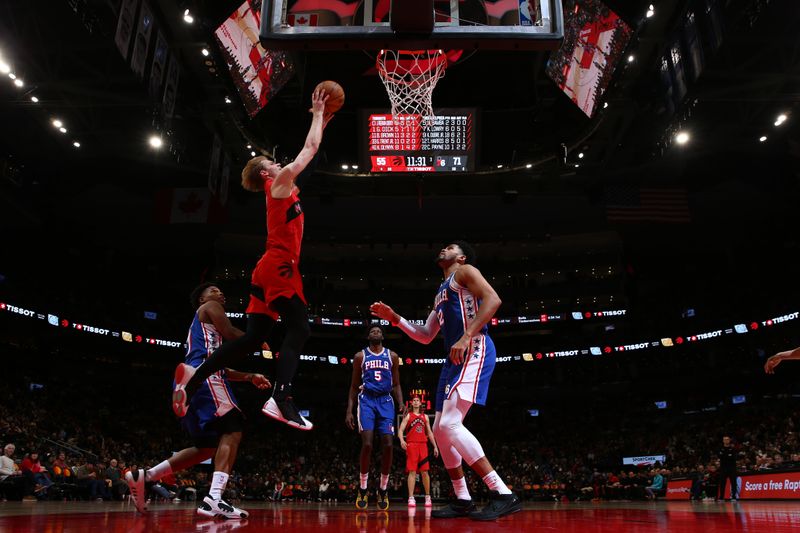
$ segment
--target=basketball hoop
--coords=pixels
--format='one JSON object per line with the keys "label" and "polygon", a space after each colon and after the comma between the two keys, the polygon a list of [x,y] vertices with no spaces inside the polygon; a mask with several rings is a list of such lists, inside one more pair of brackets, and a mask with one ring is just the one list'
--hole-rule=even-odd
{"label": "basketball hoop", "polygon": [[423,122],[430,122],[434,117],[432,102],[432,94],[438,81],[444,74],[449,60],[443,50],[381,50],[377,57],[376,66],[391,102],[391,109],[392,115],[415,115],[421,117]]}

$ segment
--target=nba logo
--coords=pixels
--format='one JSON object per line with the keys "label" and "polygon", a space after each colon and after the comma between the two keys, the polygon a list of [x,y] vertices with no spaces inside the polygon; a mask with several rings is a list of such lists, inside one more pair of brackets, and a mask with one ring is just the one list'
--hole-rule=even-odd
{"label": "nba logo", "polygon": [[535,7],[530,0],[519,0],[519,4],[520,26],[530,26],[535,25],[533,21],[537,19]]}

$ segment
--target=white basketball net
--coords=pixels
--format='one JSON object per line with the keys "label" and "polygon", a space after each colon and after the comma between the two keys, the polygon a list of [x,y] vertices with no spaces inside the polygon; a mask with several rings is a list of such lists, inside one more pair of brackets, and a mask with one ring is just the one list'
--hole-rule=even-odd
{"label": "white basketball net", "polygon": [[422,117],[423,122],[428,122],[434,118],[432,103],[432,94],[440,78],[444,75],[447,65],[447,58],[443,50],[381,50],[378,55],[376,65],[383,83],[386,88],[391,104],[392,115],[416,115]]}

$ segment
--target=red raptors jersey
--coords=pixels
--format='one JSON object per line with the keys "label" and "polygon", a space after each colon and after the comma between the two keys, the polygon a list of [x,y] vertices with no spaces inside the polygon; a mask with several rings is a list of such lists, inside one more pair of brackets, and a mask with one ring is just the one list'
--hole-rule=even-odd
{"label": "red raptors jersey", "polygon": [[407,425],[408,429],[407,428],[406,442],[419,442],[424,443],[427,441],[427,437],[425,429],[425,414],[416,414],[412,412],[409,415],[409,420]]}
{"label": "red raptors jersey", "polygon": [[294,260],[299,261],[300,252],[303,233],[304,217],[299,199],[294,191],[288,198],[274,198],[270,192],[274,179],[267,179],[265,185],[267,209],[267,236],[266,249],[267,253],[278,250],[288,253]]}

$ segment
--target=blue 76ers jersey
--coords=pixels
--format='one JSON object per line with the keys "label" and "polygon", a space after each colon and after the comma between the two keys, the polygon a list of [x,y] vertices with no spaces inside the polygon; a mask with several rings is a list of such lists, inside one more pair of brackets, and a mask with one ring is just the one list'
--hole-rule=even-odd
{"label": "blue 76ers jersey", "polygon": [[221,337],[215,328],[213,324],[201,322],[196,312],[189,331],[187,342],[188,347],[185,362],[193,367],[197,367],[221,345]]}
{"label": "blue 76ers jersey", "polygon": [[[457,284],[454,279],[456,273],[452,273],[441,285],[435,299],[434,307],[444,339],[445,349],[448,354],[451,348],[463,335],[468,325],[476,318],[481,302],[471,292]],[[489,327],[485,326],[476,334],[480,335],[487,333]]]}
{"label": "blue 76ers jersey", "polygon": [[362,364],[362,382],[363,390],[374,395],[386,394],[391,392],[392,388],[392,359],[389,350],[385,348],[381,353],[377,354],[374,353],[368,348],[363,349],[364,358]]}

